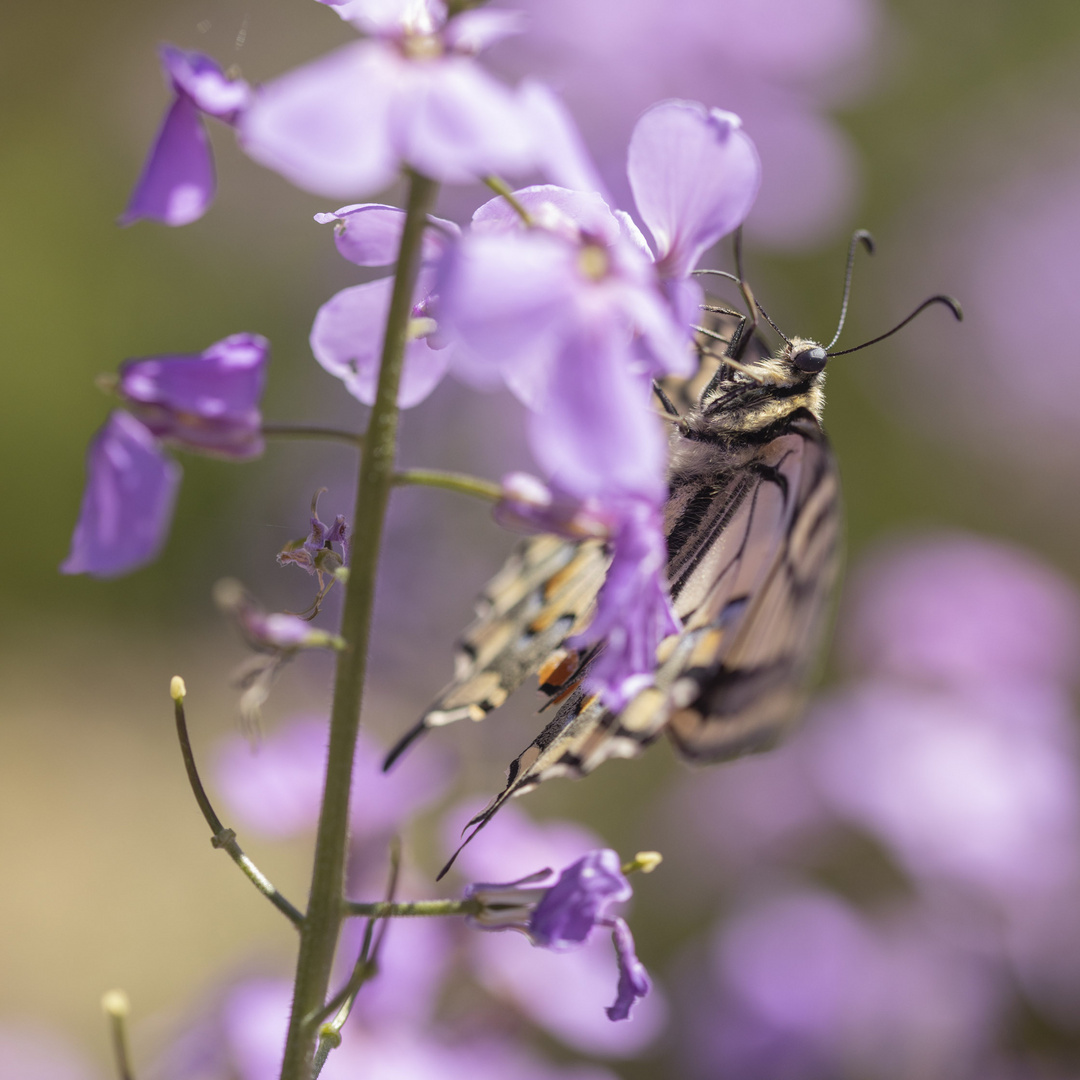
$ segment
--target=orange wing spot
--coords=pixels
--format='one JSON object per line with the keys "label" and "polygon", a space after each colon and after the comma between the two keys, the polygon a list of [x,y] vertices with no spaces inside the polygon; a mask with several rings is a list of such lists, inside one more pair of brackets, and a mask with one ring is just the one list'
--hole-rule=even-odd
{"label": "orange wing spot", "polygon": [[711,667],[716,664],[720,648],[724,635],[724,631],[719,629],[709,631],[702,635],[695,645],[687,667]]}
{"label": "orange wing spot", "polygon": [[564,649],[559,649],[554,652],[538,671],[538,681],[542,689],[553,689],[561,687],[575,672],[578,664],[578,658],[577,653],[571,653]]}

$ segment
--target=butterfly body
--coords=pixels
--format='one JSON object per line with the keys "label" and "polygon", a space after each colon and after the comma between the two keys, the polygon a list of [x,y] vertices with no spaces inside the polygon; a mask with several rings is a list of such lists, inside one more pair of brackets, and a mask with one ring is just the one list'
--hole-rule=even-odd
{"label": "butterfly body", "polygon": [[[506,800],[554,776],[581,776],[613,757],[633,757],[666,730],[680,755],[695,761],[718,761],[770,746],[798,715],[817,656],[839,558],[839,487],[835,463],[821,425],[825,349],[797,338],[773,356],[755,336],[737,362],[718,350],[712,339],[699,338],[700,371],[689,383],[672,384],[664,405],[674,411],[665,520],[670,596],[683,628],[660,643],[653,682],[616,713],[586,688],[588,668],[602,646],[570,651],[564,642],[587,626],[611,556],[601,541],[570,542],[544,536],[527,540],[483,593],[475,620],[460,642],[456,677],[392,754],[391,760],[422,730],[464,718],[481,719],[534,671],[556,712],[538,736],[511,765],[506,787],[475,821],[481,827]],[[730,335],[733,323],[722,315],[713,324]]]}

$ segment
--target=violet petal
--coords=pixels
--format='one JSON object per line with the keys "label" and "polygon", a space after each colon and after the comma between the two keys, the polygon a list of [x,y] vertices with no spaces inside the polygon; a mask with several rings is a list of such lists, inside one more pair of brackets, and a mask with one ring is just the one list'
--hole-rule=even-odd
{"label": "violet petal", "polygon": [[365,41],[349,44],[262,86],[239,122],[240,141],[248,155],[281,174],[301,188],[329,196],[345,196],[377,191],[387,186],[397,176],[398,162],[390,142],[388,109],[404,60],[394,60],[379,42]]}
{"label": "violet petal", "polygon": [[[387,315],[394,280],[386,278],[342,290],[320,308],[314,321],[310,337],[311,348],[319,364],[331,374],[341,379],[350,393],[364,404],[374,404]],[[443,377],[452,359],[452,349],[432,349],[423,337],[408,341],[398,398],[399,407],[410,408],[425,399]],[[420,289],[425,287],[425,275],[421,274]]]}
{"label": "violet petal", "polygon": [[601,849],[589,853],[562,871],[557,881],[545,894],[532,913],[529,923],[529,933],[537,945],[548,948],[556,948],[585,941],[610,904],[627,900],[632,894],[632,889],[621,869],[621,860],[613,849]]}
{"label": "violet petal", "polygon": [[162,64],[178,94],[189,97],[200,111],[229,123],[233,122],[251,100],[251,90],[246,81],[229,79],[214,60],[198,52],[188,52],[169,45],[162,45],[160,52]]}
{"label": "violet petal", "polygon": [[610,1020],[615,1021],[625,1020],[629,1018],[631,1008],[635,1001],[646,996],[652,988],[651,981],[644,966],[636,955],[634,941],[630,930],[625,920],[619,918],[615,920],[612,934],[619,966],[619,975],[616,1002],[605,1010]]}
{"label": "violet petal", "polygon": [[213,199],[216,185],[213,160],[208,137],[197,107],[191,99],[182,95],[174,100],[167,112],[124,212],[118,221],[123,226],[142,219],[156,220],[170,226],[187,225],[203,216]]}
{"label": "violet petal", "polygon": [[64,574],[86,573],[99,577],[111,577],[129,572],[153,560],[166,540],[181,474],[180,467],[164,455],[150,431],[130,414],[116,410],[92,440],[87,453],[87,483],[69,554],[60,568]]}
{"label": "violet petal", "polygon": [[754,202],[762,174],[756,149],[734,114],[708,109],[695,102],[669,101],[652,107],[639,119],[629,143],[628,174],[638,209],[653,235],[657,246],[657,260],[666,276],[686,277],[707,248],[742,223]]}

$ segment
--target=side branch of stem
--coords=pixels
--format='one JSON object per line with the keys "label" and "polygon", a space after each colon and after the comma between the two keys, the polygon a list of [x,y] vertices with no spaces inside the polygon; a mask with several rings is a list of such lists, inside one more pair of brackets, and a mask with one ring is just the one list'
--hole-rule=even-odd
{"label": "side branch of stem", "polygon": [[285,898],[242,850],[232,829],[225,827],[216,813],[204,789],[196,766],[186,723],[186,717],[182,696],[174,700],[175,719],[178,738],[189,782],[198,806],[211,830],[213,847],[225,850],[259,891],[298,928],[302,928],[305,920],[303,913]]}
{"label": "side branch of stem", "polygon": [[496,502],[503,497],[503,491],[500,485],[472,475],[441,470],[419,469],[410,469],[397,472],[393,475],[394,486],[416,485],[440,488]]}

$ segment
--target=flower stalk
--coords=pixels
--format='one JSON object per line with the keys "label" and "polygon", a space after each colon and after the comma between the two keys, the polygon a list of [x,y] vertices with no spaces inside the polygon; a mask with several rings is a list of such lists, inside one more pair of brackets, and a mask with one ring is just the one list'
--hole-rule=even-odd
{"label": "flower stalk", "polygon": [[358,479],[352,564],[345,592],[341,634],[347,644],[338,658],[331,715],[329,754],[317,836],[308,909],[301,936],[293,1001],[281,1076],[282,1080],[309,1080],[318,1033],[305,1022],[307,1017],[318,1012],[325,1003],[336,943],[343,915],[343,894],[352,772],[364,686],[377,569],[385,515],[393,479],[399,416],[397,400],[426,218],[433,205],[437,184],[412,172],[406,212],[380,366],[377,393],[368,425]]}

